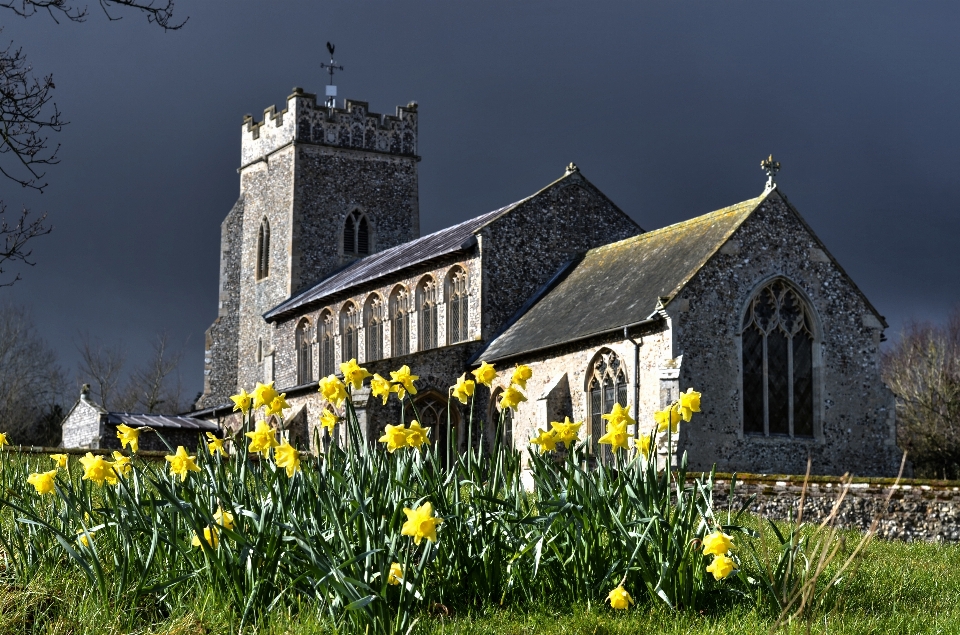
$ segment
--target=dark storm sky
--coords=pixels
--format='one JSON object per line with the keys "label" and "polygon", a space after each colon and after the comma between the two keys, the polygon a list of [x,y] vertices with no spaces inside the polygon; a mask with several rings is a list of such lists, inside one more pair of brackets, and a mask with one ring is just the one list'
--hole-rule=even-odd
{"label": "dark storm sky", "polygon": [[0,194],[15,212],[21,204],[48,212],[56,231],[35,243],[36,267],[23,270],[23,281],[0,296],[32,307],[39,329],[72,372],[77,356],[74,343],[80,331],[128,345],[132,362],[148,352],[150,339],[162,328],[187,346],[181,373],[191,396],[202,387],[203,332],[216,316],[219,224],[237,197],[241,117],[283,102],[293,86],[322,92],[326,40],[333,40],[346,71],[338,78],[339,96],[368,101],[373,111],[393,113],[396,105],[419,101],[421,229],[427,233],[526,196],[560,176],[570,161],[647,230],[756,196],[764,185],[758,162],[772,152],[784,165],[778,183],[852,277],[890,322],[892,339],[909,317],[941,320],[960,297],[957,205],[951,190],[957,177],[960,140],[960,4],[944,2],[563,2],[274,2],[177,0],[177,12],[190,20],[180,32],[165,33],[129,11],[121,22],[108,22],[93,1],[86,24],[55,23],[43,14],[24,20],[2,12],[3,38],[21,46],[38,73],[54,73],[57,105],[71,123],[58,136],[62,163],[48,170],[49,189],[40,197],[2,181]]}

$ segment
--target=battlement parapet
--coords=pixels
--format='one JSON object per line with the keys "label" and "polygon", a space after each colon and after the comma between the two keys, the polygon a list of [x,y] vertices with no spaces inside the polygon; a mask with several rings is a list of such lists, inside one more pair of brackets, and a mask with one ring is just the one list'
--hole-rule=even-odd
{"label": "battlement parapet", "polygon": [[278,113],[274,105],[265,110],[263,120],[257,123],[249,114],[243,119],[242,131],[241,166],[246,166],[293,141],[324,146],[364,150],[393,155],[417,157],[417,105],[414,101],[406,106],[397,106],[396,115],[370,113],[367,102],[346,100],[343,108],[332,108],[317,102],[317,96],[296,87],[287,100],[287,107]]}

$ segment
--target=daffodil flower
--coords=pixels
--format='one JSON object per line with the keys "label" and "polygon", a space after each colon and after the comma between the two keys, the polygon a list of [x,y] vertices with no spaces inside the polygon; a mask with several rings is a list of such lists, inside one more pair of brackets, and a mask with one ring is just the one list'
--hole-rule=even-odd
{"label": "daffodil flower", "polygon": [[482,360],[481,366],[472,372],[475,378],[477,383],[484,385],[490,388],[497,375],[496,371],[493,365]]}
{"label": "daffodil flower", "polygon": [[421,445],[430,443],[427,435],[427,429],[423,428],[418,421],[415,420],[410,423],[409,427],[406,431],[406,444],[410,447],[415,448],[419,448]]}
{"label": "daffodil flower", "polygon": [[704,537],[703,542],[703,553],[718,556],[724,555],[734,548],[732,537],[718,530]]}
{"label": "daffodil flower", "polygon": [[417,389],[414,384],[415,380],[419,379],[420,376],[412,375],[410,369],[407,365],[403,365],[399,370],[390,372],[391,379],[396,386],[399,398],[402,400],[407,392],[411,395],[417,395]]}
{"label": "daffodil flower", "polygon": [[323,396],[324,399],[338,408],[342,406],[347,397],[346,388],[343,382],[335,375],[330,375],[319,380],[319,391]]}
{"label": "daffodil flower", "polygon": [[611,607],[616,610],[626,610],[635,602],[630,595],[621,584],[616,588],[609,592],[608,597]]}
{"label": "daffodil flower", "polygon": [[393,585],[399,585],[403,578],[403,573],[401,565],[397,562],[393,562],[390,567],[387,580],[388,584]]}
{"label": "daffodil flower", "polygon": [[208,450],[211,455],[219,453],[223,456],[228,456],[224,446],[224,439],[218,438],[213,432],[206,432],[205,435],[208,440]]}
{"label": "daffodil flower", "polygon": [[269,417],[272,415],[282,416],[282,410],[291,408],[285,399],[286,393],[282,393],[273,399],[267,406],[264,416]]}
{"label": "daffodil flower", "polygon": [[285,440],[274,450],[275,463],[279,467],[285,469],[288,477],[292,478],[295,472],[300,469],[300,463],[299,452],[294,448]]}
{"label": "daffodil flower", "polygon": [[384,431],[384,435],[377,440],[387,444],[387,450],[391,453],[400,448],[407,446],[407,435],[406,431],[402,425],[396,426],[388,424]]}
{"label": "daffodil flower", "polygon": [[715,580],[720,580],[725,578],[736,570],[736,564],[733,559],[725,555],[718,555],[714,557],[712,564],[706,567],[707,571],[713,574]]}
{"label": "daffodil flower", "polygon": [[557,444],[560,440],[556,432],[556,430],[552,429],[548,431],[537,429],[539,434],[530,441],[531,444],[538,445],[541,453],[555,450]]}
{"label": "daffodil flower", "polygon": [[519,403],[527,401],[527,397],[512,385],[501,393],[501,398],[499,405],[501,410],[508,408],[516,410]]}
{"label": "daffodil flower", "polygon": [[272,404],[273,402],[279,395],[274,388],[274,382],[272,381],[267,384],[258,383],[252,394],[254,409]]}
{"label": "daffodil flower", "polygon": [[474,396],[475,390],[475,382],[472,380],[466,379],[466,373],[461,375],[453,389],[452,394],[456,398],[463,404],[467,403],[470,397]]}
{"label": "daffodil flower", "polygon": [[35,487],[37,494],[42,495],[53,493],[55,490],[54,483],[57,470],[55,469],[47,472],[30,474],[27,479],[27,483]]}
{"label": "daffodil flower", "polygon": [[252,453],[261,453],[263,457],[268,457],[271,449],[277,447],[278,443],[276,439],[275,430],[264,421],[258,421],[254,431],[245,433],[245,436],[252,439],[247,450]]}
{"label": "daffodil flower", "polygon": [[338,418],[336,414],[328,409],[324,409],[320,416],[320,425],[326,428],[329,434],[333,435],[333,430],[338,421]]}
{"label": "daffodil flower", "polygon": [[97,484],[102,486],[105,480],[113,477],[112,464],[101,456],[96,456],[89,452],[79,460],[84,469],[83,480],[89,480]]}
{"label": "daffodil flower", "polygon": [[695,392],[691,386],[687,391],[680,394],[679,405],[679,413],[685,422],[689,422],[692,418],[692,414],[700,412],[700,405],[701,393]]}
{"label": "daffodil flower", "polygon": [[117,425],[117,436],[121,442],[121,447],[125,447],[129,445],[130,451],[134,453],[138,452],[138,437],[143,428],[132,428],[123,424]]}
{"label": "daffodil flower", "polygon": [[669,429],[672,434],[677,434],[679,427],[679,423],[682,417],[677,408],[671,406],[663,410],[657,411],[653,414],[657,425],[658,432],[665,432]]}
{"label": "daffodil flower", "polygon": [[364,379],[372,375],[366,369],[359,366],[355,358],[340,364],[340,369],[344,376],[345,383],[352,385],[354,390],[358,390],[362,388]]}
{"label": "daffodil flower", "polygon": [[185,480],[189,471],[199,472],[200,468],[195,463],[195,456],[189,456],[183,445],[178,447],[175,454],[164,457],[169,463],[170,472],[180,477],[181,481]]}
{"label": "daffodil flower", "polygon": [[532,376],[532,371],[527,365],[517,365],[511,377],[511,383],[516,385],[523,389],[526,389],[526,383]]}
{"label": "daffodil flower", "polygon": [[244,414],[247,414],[250,409],[254,395],[246,393],[245,389],[241,389],[240,393],[229,398],[235,403],[233,411],[240,411]]}
{"label": "daffodil flower", "polygon": [[576,422],[572,422],[567,415],[563,422],[551,422],[551,427],[559,440],[569,447],[571,443],[577,440],[578,436],[579,430],[583,423],[582,421]]}
{"label": "daffodil flower", "polygon": [[419,545],[422,539],[425,538],[432,542],[436,542],[437,538],[436,533],[436,528],[444,519],[434,516],[433,511],[432,503],[426,502],[414,509],[404,508],[404,513],[408,517],[401,529],[401,534],[411,536],[414,540],[415,545]]}
{"label": "daffodil flower", "polygon": [[374,374],[370,384],[373,397],[381,397],[383,405],[386,405],[390,394],[398,391],[397,387],[393,385],[390,381],[377,374]]}
{"label": "daffodil flower", "polygon": [[50,458],[54,461],[58,468],[66,468],[68,463],[68,454],[51,454]]}

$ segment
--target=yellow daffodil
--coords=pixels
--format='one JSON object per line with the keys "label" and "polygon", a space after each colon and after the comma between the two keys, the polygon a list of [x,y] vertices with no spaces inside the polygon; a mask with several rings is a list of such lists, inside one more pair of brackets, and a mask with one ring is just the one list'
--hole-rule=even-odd
{"label": "yellow daffodil", "polygon": [[[115,474],[121,477],[126,477],[132,470],[131,459],[117,451],[113,451],[113,456],[114,460],[112,464],[113,470]],[[110,484],[116,484],[115,482]]]}
{"label": "yellow daffodil", "polygon": [[372,375],[366,369],[359,366],[355,358],[340,364],[340,369],[344,376],[344,382],[351,385],[355,391],[362,388],[364,379]]}
{"label": "yellow daffodil", "polygon": [[223,456],[228,456],[224,446],[224,439],[218,438],[213,432],[206,432],[205,435],[208,440],[208,450],[211,455],[219,453]]}
{"label": "yellow daffodil", "polygon": [[477,383],[484,385],[490,388],[497,375],[496,371],[493,365],[482,360],[480,367],[472,372],[475,378]]}
{"label": "yellow daffodil", "polygon": [[290,407],[285,398],[286,393],[282,393],[275,398],[267,407],[265,411],[265,416],[268,417],[272,415],[282,416],[283,409],[289,409]]}
{"label": "yellow daffodil", "polygon": [[254,431],[245,433],[245,436],[251,439],[248,449],[250,453],[261,453],[263,457],[268,457],[271,449],[277,447],[278,443],[276,439],[275,430],[264,421],[258,421]]}
{"label": "yellow daffodil", "polygon": [[607,423],[606,432],[597,442],[599,444],[607,444],[612,446],[611,450],[614,451],[621,448],[626,449],[629,447],[629,437],[626,430],[627,424],[623,422],[617,423],[611,421]]}
{"label": "yellow daffodil", "polygon": [[240,411],[244,414],[247,414],[250,409],[254,395],[246,393],[245,389],[241,389],[240,393],[229,398],[235,403],[233,411]]}
{"label": "yellow daffodil", "polygon": [[0,433],[0,449],[3,449],[4,446],[8,445],[8,443],[6,433]]}
{"label": "yellow daffodil", "polygon": [[185,480],[188,471],[200,472],[200,468],[195,464],[195,456],[189,456],[183,446],[178,446],[177,450],[175,454],[166,456],[165,459],[170,463],[169,467],[172,474],[180,476],[181,481]]}
{"label": "yellow daffodil", "polygon": [[651,435],[643,434],[635,441],[635,448],[637,452],[641,454],[646,458],[650,457],[652,449],[652,444]]}
{"label": "yellow daffodil", "polygon": [[530,441],[531,444],[538,445],[541,453],[555,450],[556,444],[561,440],[554,429],[547,431],[537,429],[539,434]]}
{"label": "yellow daffodil", "polygon": [[338,408],[342,406],[347,397],[346,387],[342,381],[335,375],[330,375],[319,380],[319,391],[325,400],[331,403]]}
{"label": "yellow daffodil", "polygon": [[30,474],[27,479],[27,483],[35,487],[37,494],[43,495],[55,492],[54,481],[57,471],[55,468],[54,470],[46,472]]}
{"label": "yellow daffodil", "polygon": [[703,542],[703,553],[718,556],[724,555],[731,550],[735,548],[731,537],[718,530],[704,537]]}
{"label": "yellow daffodil", "polygon": [[501,410],[508,408],[516,410],[519,403],[527,401],[527,397],[512,385],[501,393],[501,399],[499,403],[499,406]]}
{"label": "yellow daffodil", "polygon": [[393,585],[399,585],[403,578],[402,572],[403,573],[401,565],[397,562],[393,562],[390,567],[388,575],[388,584]]}
{"label": "yellow daffodil", "polygon": [[121,448],[125,447],[129,445],[130,451],[134,453],[138,452],[138,437],[143,428],[132,428],[123,424],[117,425],[117,436],[121,442]]}
{"label": "yellow daffodil", "polygon": [[669,429],[672,434],[677,434],[679,427],[679,423],[681,419],[681,413],[675,408],[671,406],[663,410],[655,411],[654,415],[657,426],[658,432],[665,432]]}
{"label": "yellow daffodil", "polygon": [[551,427],[558,439],[569,447],[571,443],[577,440],[580,427],[582,426],[583,422],[572,422],[568,416],[566,416],[564,422],[551,422]]}
{"label": "yellow daffodil", "polygon": [[235,526],[234,523],[234,517],[232,513],[224,511],[221,506],[218,509],[214,516],[215,521],[224,528],[228,530],[233,530]]}
{"label": "yellow daffodil", "polygon": [[410,369],[407,365],[403,365],[399,370],[390,372],[392,382],[396,385],[398,396],[402,401],[406,393],[413,395],[417,395],[417,389],[414,384],[415,380],[419,379],[420,376],[412,375]]}
{"label": "yellow daffodil", "polygon": [[320,425],[326,428],[329,434],[333,435],[333,430],[338,421],[338,418],[336,414],[328,409],[324,409],[320,416]]}
{"label": "yellow daffodil", "polygon": [[736,570],[736,564],[733,559],[725,555],[718,555],[714,557],[712,564],[706,567],[707,571],[713,574],[715,580],[720,580],[725,578]]}
{"label": "yellow daffodil", "polygon": [[300,469],[300,463],[299,452],[285,440],[274,450],[274,459],[277,466],[286,470],[287,476],[292,478],[295,472]]}
{"label": "yellow daffodil", "polygon": [[679,412],[685,422],[689,422],[692,418],[692,414],[700,412],[700,405],[701,393],[695,392],[691,386],[686,392],[680,393],[679,406]]}
{"label": "yellow daffodil", "polygon": [[385,429],[384,435],[377,440],[387,444],[387,451],[392,452],[407,445],[407,435],[406,431],[402,425],[395,426],[388,424]]}
{"label": "yellow daffodil", "polygon": [[432,542],[436,542],[437,538],[436,533],[436,527],[442,522],[442,518],[433,516],[433,510],[432,503],[426,502],[415,509],[405,508],[403,510],[407,517],[406,521],[402,527],[401,534],[413,537],[415,544],[419,545],[422,539],[425,538]]}
{"label": "yellow daffodil", "polygon": [[516,385],[523,389],[526,389],[526,383],[532,376],[532,371],[527,365],[517,365],[511,377],[511,383]]}
{"label": "yellow daffodil", "polygon": [[611,424],[633,425],[637,422],[629,415],[629,406],[625,407],[620,405],[619,403],[615,403],[610,413],[602,415],[602,419],[606,420]]}
{"label": "yellow daffodil", "polygon": [[466,373],[461,375],[453,389],[452,394],[456,398],[463,404],[467,403],[470,397],[474,396],[475,388],[475,382],[472,380],[466,379]]}
{"label": "yellow daffodil", "polygon": [[267,384],[258,383],[252,395],[253,401],[253,408],[255,409],[272,404],[273,402],[279,395],[274,388],[274,382],[272,381]]}
{"label": "yellow daffodil", "polygon": [[89,541],[88,536],[92,536],[94,532],[91,530],[84,530],[82,529],[77,532],[78,539],[81,544],[89,548]]}
{"label": "yellow daffodil", "polygon": [[83,480],[89,480],[97,484],[102,486],[105,480],[109,478],[114,478],[112,468],[112,464],[101,456],[96,456],[89,452],[79,460],[84,469]]}
{"label": "yellow daffodil", "polygon": [[64,454],[51,454],[50,458],[54,461],[58,468],[66,468],[68,463],[68,455]]}
{"label": "yellow daffodil", "polygon": [[611,607],[616,610],[626,610],[635,602],[630,595],[621,584],[616,588],[609,592],[608,597]]}
{"label": "yellow daffodil", "polygon": [[418,448],[424,444],[429,444],[430,442],[427,435],[427,429],[423,428],[418,421],[415,420],[410,423],[409,427],[406,431],[406,443],[409,447]]}
{"label": "yellow daffodil", "polygon": [[199,547],[204,543],[213,549],[217,549],[219,542],[218,532],[208,526],[203,531],[203,536],[202,543],[200,537],[195,532],[192,539],[192,546]]}
{"label": "yellow daffodil", "polygon": [[383,405],[387,403],[389,396],[392,392],[397,392],[397,387],[391,384],[391,382],[378,374],[375,374],[371,380],[371,389],[373,397],[381,397]]}

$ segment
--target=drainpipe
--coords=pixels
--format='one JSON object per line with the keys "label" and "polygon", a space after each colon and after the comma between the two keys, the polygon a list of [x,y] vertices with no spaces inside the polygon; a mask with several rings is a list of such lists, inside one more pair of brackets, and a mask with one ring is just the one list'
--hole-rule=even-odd
{"label": "drainpipe", "polygon": [[639,373],[639,349],[642,344],[642,334],[639,342],[630,337],[628,331],[629,327],[625,326],[623,330],[624,334],[624,339],[631,342],[634,346],[634,409],[633,418],[639,423],[639,394],[640,390]]}

